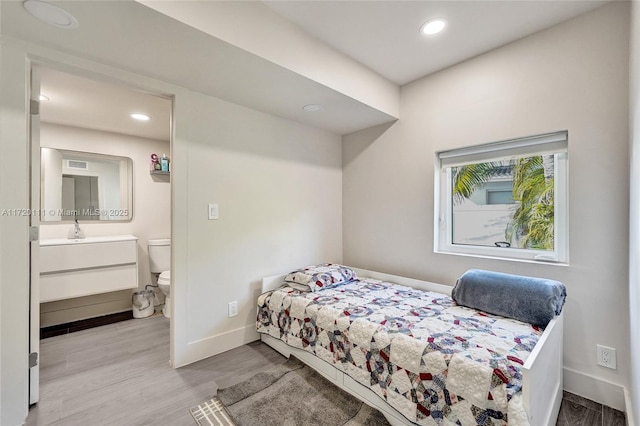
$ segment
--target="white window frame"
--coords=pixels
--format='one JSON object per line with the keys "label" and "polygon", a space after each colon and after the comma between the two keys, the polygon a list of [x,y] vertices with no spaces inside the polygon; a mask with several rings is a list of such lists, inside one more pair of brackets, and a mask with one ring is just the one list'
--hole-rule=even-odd
{"label": "white window frame", "polygon": [[[568,239],[568,131],[560,131],[545,134],[444,151],[436,152],[435,159],[434,200],[434,252],[461,255],[558,264],[569,264]],[[511,159],[525,156],[548,155],[555,154],[554,168],[554,251],[478,246],[452,243],[453,236],[452,187],[451,168],[468,164]]]}

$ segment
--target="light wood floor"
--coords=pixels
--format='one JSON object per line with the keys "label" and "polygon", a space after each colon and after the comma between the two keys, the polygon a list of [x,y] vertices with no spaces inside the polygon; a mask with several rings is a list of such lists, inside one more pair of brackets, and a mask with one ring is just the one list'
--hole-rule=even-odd
{"label": "light wood floor", "polygon": [[96,426],[101,425],[141,425],[194,426],[195,423],[188,409],[206,400],[215,394],[218,387],[226,387],[244,380],[259,372],[287,360],[268,346],[256,342],[178,369],[169,367],[169,320],[161,316],[137,319],[41,340],[41,367],[40,402],[30,410],[26,425]]}
{"label": "light wood floor", "polygon": [[[213,396],[219,387],[226,387],[244,380],[259,372],[284,362],[285,358],[267,346],[258,342],[246,345],[179,369],[169,367],[169,320],[161,316],[132,320],[41,340],[41,369],[40,402],[30,410],[26,425],[94,426],[111,425],[123,426],[144,425],[195,426],[188,409]],[[625,426],[624,414],[565,392],[557,426]]]}

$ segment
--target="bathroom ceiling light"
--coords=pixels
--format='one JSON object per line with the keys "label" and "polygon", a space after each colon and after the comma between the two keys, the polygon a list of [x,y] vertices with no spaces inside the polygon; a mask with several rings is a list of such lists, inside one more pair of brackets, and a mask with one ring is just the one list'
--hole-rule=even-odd
{"label": "bathroom ceiling light", "polygon": [[49,101],[50,98],[42,94],[39,95],[39,100],[42,101]]}
{"label": "bathroom ceiling light", "polygon": [[24,8],[33,16],[42,21],[60,28],[69,29],[76,29],[79,25],[78,20],[68,12],[58,7],[40,0],[26,0],[23,4]]}
{"label": "bathroom ceiling light", "polygon": [[303,110],[307,112],[317,112],[323,110],[323,108],[321,105],[315,104],[308,104],[303,107]]}
{"label": "bathroom ceiling light", "polygon": [[447,23],[444,19],[440,18],[435,18],[437,19],[432,19],[426,22],[421,28],[421,32],[426,35],[434,35],[439,33],[445,29],[447,25]]}
{"label": "bathroom ceiling light", "polygon": [[141,121],[148,121],[150,120],[150,116],[140,113],[132,113],[130,116],[134,119]]}

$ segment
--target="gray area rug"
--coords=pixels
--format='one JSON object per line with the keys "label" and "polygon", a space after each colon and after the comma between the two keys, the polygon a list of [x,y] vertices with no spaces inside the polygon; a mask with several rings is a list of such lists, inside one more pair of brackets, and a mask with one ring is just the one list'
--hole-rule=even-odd
{"label": "gray area rug", "polygon": [[[385,426],[390,425],[381,413],[358,400],[344,391],[336,387],[314,370],[292,356],[287,362],[268,371],[259,373],[247,380],[238,384],[218,391],[218,399],[230,414],[237,426],[296,426],[300,425],[347,426]],[[199,424],[210,424],[205,422]]]}

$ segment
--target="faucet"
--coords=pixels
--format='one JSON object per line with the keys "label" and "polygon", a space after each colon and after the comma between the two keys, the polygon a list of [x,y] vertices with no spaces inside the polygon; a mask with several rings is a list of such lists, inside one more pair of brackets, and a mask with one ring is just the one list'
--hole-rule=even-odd
{"label": "faucet", "polygon": [[81,231],[79,223],[76,217],[75,220],[74,235],[75,239],[79,239],[81,234]]}
{"label": "faucet", "polygon": [[81,229],[78,221],[77,217],[74,219],[75,223],[73,233],[73,239],[81,239],[85,238],[84,233]]}

